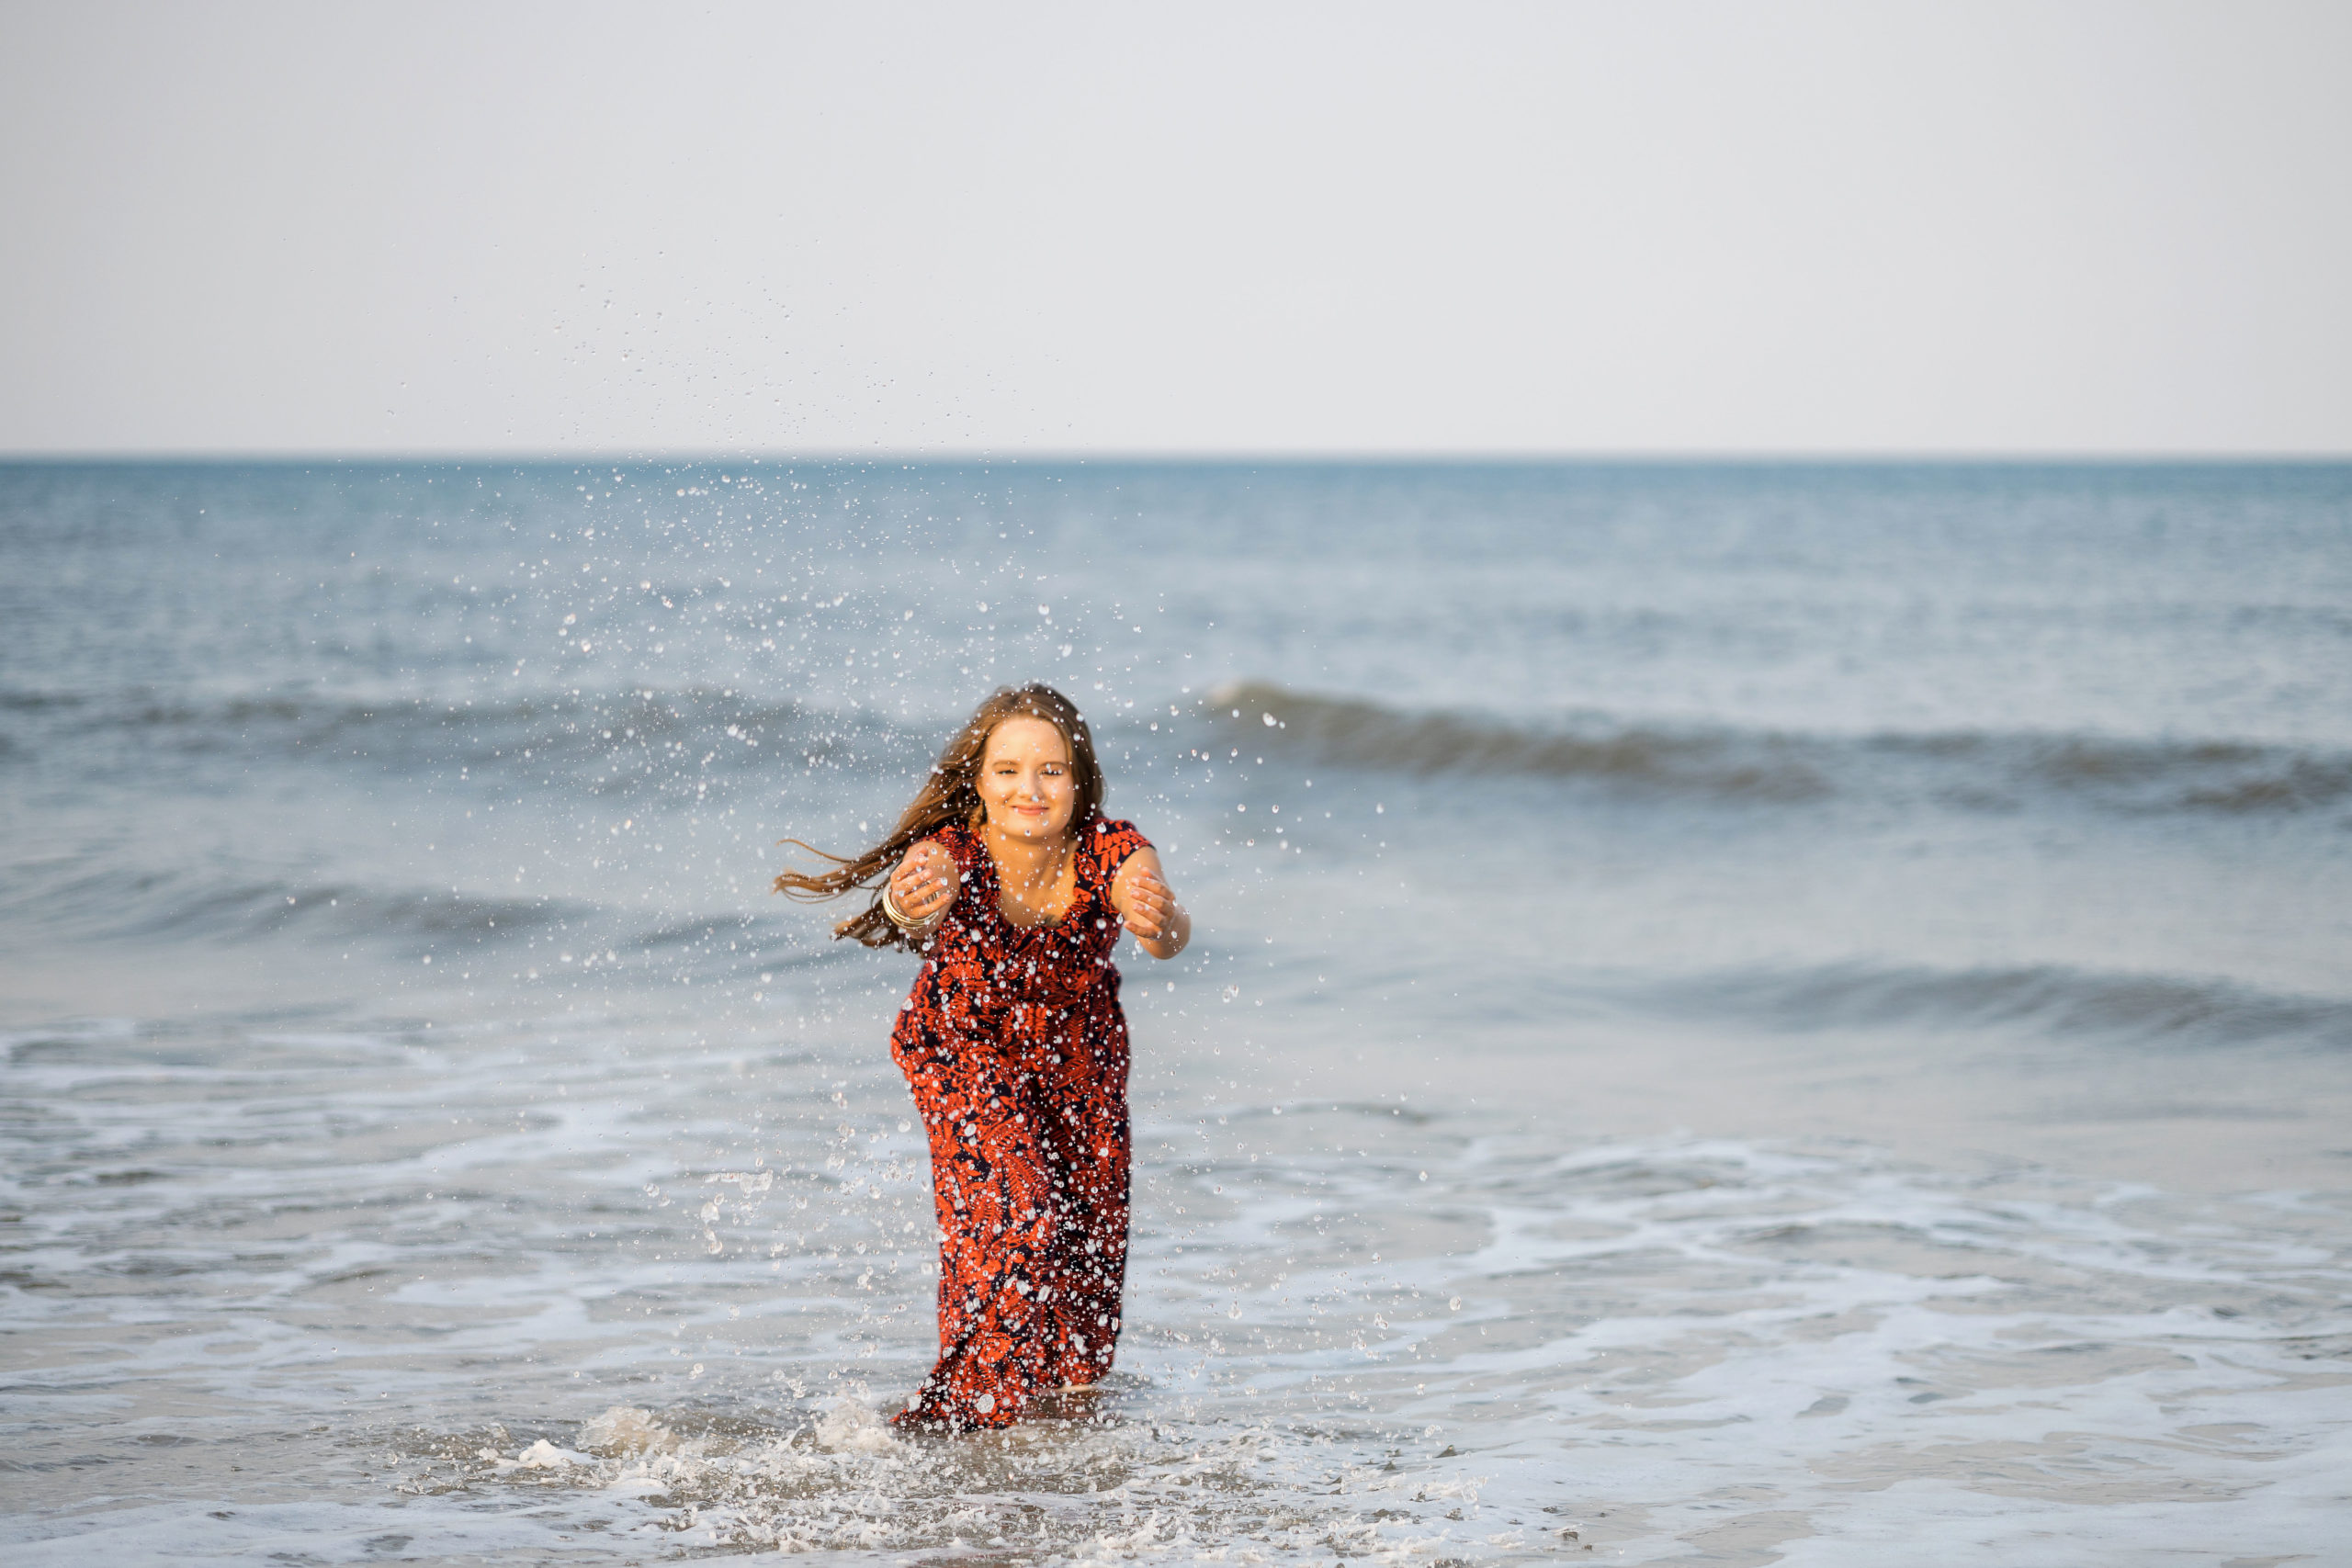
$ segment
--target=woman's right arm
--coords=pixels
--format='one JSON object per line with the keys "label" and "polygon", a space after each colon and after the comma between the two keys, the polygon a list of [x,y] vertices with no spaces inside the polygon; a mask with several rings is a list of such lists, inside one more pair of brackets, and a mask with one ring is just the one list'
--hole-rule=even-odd
{"label": "woman's right arm", "polygon": [[908,929],[925,935],[937,927],[954,902],[960,879],[953,858],[944,846],[928,838],[910,846],[891,875],[888,886],[890,902],[910,924]]}

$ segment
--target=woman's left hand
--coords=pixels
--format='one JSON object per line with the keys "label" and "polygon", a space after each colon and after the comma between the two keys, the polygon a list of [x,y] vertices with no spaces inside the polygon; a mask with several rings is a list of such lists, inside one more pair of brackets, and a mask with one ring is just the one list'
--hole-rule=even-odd
{"label": "woman's left hand", "polygon": [[1191,933],[1191,919],[1160,875],[1160,866],[1156,852],[1147,846],[1136,851],[1122,865],[1114,883],[1110,899],[1121,918],[1123,926],[1153,957],[1163,960],[1173,958],[1187,945]]}
{"label": "woman's left hand", "polygon": [[1162,942],[1172,932],[1182,911],[1166,884],[1148,871],[1139,872],[1132,881],[1124,915],[1125,930],[1146,942]]}

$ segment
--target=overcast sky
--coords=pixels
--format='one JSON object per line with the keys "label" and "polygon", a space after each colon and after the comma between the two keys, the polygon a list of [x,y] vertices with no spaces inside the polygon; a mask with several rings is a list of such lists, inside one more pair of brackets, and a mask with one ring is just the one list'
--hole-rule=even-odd
{"label": "overcast sky", "polygon": [[799,6],[48,4],[0,4],[0,452],[735,452],[2335,453],[2352,445],[2352,4],[1999,4]]}

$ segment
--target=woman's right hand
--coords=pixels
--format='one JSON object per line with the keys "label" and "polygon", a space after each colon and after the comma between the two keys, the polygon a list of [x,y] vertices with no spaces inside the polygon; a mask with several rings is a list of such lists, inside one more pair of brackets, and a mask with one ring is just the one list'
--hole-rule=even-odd
{"label": "woman's right hand", "polygon": [[890,899],[901,914],[920,925],[929,926],[945,912],[955,899],[960,878],[951,853],[936,840],[923,840],[910,847],[890,877]]}

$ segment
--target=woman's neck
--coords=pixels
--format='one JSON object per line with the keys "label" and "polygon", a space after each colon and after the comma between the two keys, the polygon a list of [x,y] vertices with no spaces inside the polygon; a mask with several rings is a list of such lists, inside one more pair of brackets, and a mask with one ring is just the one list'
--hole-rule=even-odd
{"label": "woman's neck", "polygon": [[983,840],[999,871],[1001,882],[1023,891],[1045,891],[1057,880],[1067,858],[1071,840],[1068,834],[1050,840],[1032,839],[1001,830],[991,824],[983,829]]}

